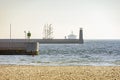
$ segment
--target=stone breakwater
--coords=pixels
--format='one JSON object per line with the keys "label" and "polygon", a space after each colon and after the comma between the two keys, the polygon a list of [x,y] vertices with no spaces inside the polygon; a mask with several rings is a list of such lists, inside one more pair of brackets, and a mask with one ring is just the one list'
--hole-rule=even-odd
{"label": "stone breakwater", "polygon": [[35,42],[11,42],[7,41],[9,42],[0,42],[0,55],[35,55],[39,53],[39,43]]}

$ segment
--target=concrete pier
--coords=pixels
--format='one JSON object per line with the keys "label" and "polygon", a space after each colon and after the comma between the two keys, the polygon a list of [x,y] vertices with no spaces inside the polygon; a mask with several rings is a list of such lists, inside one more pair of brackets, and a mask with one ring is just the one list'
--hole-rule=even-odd
{"label": "concrete pier", "polygon": [[35,55],[39,54],[39,43],[37,42],[0,42],[0,55]]}
{"label": "concrete pier", "polygon": [[79,35],[79,39],[0,39],[0,55],[13,55],[11,54],[20,55],[35,55],[39,53],[39,44],[82,44],[84,43],[83,38],[83,32],[82,28],[80,28]]}
{"label": "concrete pier", "polygon": [[28,39],[30,40],[26,39],[0,39],[0,55],[35,55],[39,54],[39,44],[77,44],[81,43],[79,39]]}
{"label": "concrete pier", "polygon": [[30,40],[26,39],[0,39],[0,55],[35,55],[39,54],[39,44],[81,44],[84,42],[82,42],[78,39],[28,39]]}
{"label": "concrete pier", "polygon": [[[28,39],[30,40],[26,39],[12,39],[11,42],[29,42],[27,43],[32,42],[39,42],[41,44],[82,44],[82,42],[78,39]],[[0,42],[10,42],[10,39],[0,39]]]}

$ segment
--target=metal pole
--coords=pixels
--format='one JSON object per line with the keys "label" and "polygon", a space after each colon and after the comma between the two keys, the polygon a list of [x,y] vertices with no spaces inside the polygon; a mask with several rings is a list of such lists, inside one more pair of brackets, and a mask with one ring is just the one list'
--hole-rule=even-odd
{"label": "metal pole", "polygon": [[11,23],[10,25],[10,38],[9,45],[9,49],[11,49]]}
{"label": "metal pole", "polygon": [[11,23],[10,25],[10,40],[11,38]]}
{"label": "metal pole", "polygon": [[26,31],[24,31],[25,35],[25,40],[26,38]]}

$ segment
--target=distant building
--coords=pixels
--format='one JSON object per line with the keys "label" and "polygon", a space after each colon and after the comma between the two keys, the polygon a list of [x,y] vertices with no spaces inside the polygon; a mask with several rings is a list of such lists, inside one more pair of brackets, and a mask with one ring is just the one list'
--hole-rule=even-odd
{"label": "distant building", "polygon": [[76,35],[72,34],[74,33],[72,31],[70,35],[68,35],[68,39],[76,39]]}

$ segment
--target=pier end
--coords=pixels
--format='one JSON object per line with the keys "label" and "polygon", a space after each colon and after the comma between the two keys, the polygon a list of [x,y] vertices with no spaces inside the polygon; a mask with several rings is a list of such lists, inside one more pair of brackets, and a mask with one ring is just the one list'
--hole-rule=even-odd
{"label": "pier end", "polygon": [[84,43],[83,36],[83,28],[80,28],[79,35],[79,40],[82,45]]}
{"label": "pier end", "polygon": [[0,55],[38,55],[39,53],[39,43],[37,42],[11,42],[7,41],[9,42],[0,42]]}

